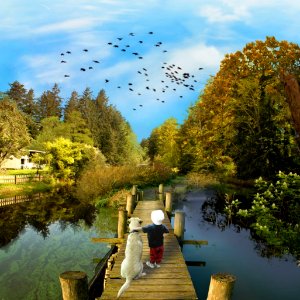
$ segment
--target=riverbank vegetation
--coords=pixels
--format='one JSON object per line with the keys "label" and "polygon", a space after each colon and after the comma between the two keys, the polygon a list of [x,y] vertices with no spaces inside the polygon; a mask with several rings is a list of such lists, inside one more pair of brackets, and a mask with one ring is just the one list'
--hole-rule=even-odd
{"label": "riverbank vegetation", "polygon": [[[276,184],[279,174],[300,174],[299,134],[296,124],[293,99],[288,92],[288,84],[283,78],[289,74],[299,89],[300,75],[299,67],[300,55],[299,45],[285,41],[278,41],[273,37],[267,37],[265,41],[256,41],[245,45],[244,49],[225,56],[216,75],[210,78],[202,92],[189,109],[187,118],[180,125],[175,118],[170,118],[151,132],[150,136],[139,143],[128,122],[114,106],[110,104],[104,90],[100,90],[96,97],[92,96],[92,91],[86,87],[81,96],[77,91],[73,91],[66,103],[62,103],[59,87],[56,83],[51,90],[43,92],[41,96],[36,98],[32,89],[28,90],[19,82],[13,82],[0,100],[0,164],[12,155],[17,155],[23,148],[41,150],[45,152],[31,158],[39,165],[47,165],[52,185],[65,185],[70,187],[72,191],[78,198],[102,204],[108,203],[114,191],[128,189],[132,184],[145,185],[157,184],[169,180],[177,174],[187,176],[190,182],[198,186],[214,185],[219,193],[218,198],[222,200],[223,210],[232,216],[240,208],[248,211],[254,221],[249,227],[267,243],[273,244],[255,224],[269,227],[259,219],[263,217],[268,224],[271,218],[264,214],[258,215],[250,208],[256,205],[256,196],[260,188],[255,182],[260,176],[267,185]],[[297,215],[289,213],[291,209],[298,211],[299,205],[296,193],[285,194],[283,190],[283,202],[288,204],[280,213],[272,215],[283,224],[298,222]],[[239,199],[231,190],[231,186],[237,186],[240,191],[249,188],[247,197]],[[270,207],[274,204],[270,198],[265,199]],[[12,124],[22,124],[22,128]],[[123,196],[113,198],[117,201]]]}

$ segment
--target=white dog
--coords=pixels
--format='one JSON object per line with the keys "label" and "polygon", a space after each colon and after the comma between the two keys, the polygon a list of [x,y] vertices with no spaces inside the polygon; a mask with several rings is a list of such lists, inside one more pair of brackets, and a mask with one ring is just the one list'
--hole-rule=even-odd
{"label": "white dog", "polygon": [[127,290],[131,283],[133,279],[137,279],[146,274],[143,271],[142,253],[143,249],[143,244],[141,236],[136,228],[140,228],[142,220],[136,217],[133,217],[128,220],[130,232],[129,233],[125,250],[125,257],[121,265],[121,276],[126,279],[125,283],[123,284],[118,293],[117,298],[118,298]]}

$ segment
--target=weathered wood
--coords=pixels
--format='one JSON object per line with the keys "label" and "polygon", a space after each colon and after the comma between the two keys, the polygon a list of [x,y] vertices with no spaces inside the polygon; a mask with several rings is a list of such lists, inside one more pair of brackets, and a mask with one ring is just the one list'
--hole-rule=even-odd
{"label": "weathered wood", "polygon": [[159,184],[159,191],[158,189],[159,194],[163,194],[164,192],[164,185],[163,184]]}
{"label": "weathered wood", "polygon": [[118,238],[123,238],[126,231],[127,225],[127,212],[124,208],[120,208],[119,210],[118,221]]}
{"label": "weathered wood", "polygon": [[[156,299],[197,299],[197,297],[188,269],[182,254],[181,249],[175,236],[169,218],[166,217],[162,224],[166,225],[170,232],[164,236],[164,246],[165,249],[163,259],[160,268],[150,269],[145,264],[144,269],[146,275],[132,282],[130,286],[122,296],[121,299]],[[125,251],[126,245],[125,241],[128,235],[124,234],[124,241],[120,246],[114,266],[110,271],[106,282],[105,289],[100,299],[115,299],[118,292],[124,281],[120,274],[121,264],[125,256]],[[151,211],[159,209],[164,210],[163,201],[143,201],[138,203],[132,215],[143,219],[143,226],[152,223],[151,218]],[[149,260],[149,248],[146,234],[141,232],[143,244],[142,262]]]}
{"label": "weathered wood", "polygon": [[120,244],[124,242],[124,238],[91,238],[91,241],[95,243],[101,243],[116,244]]}
{"label": "weathered wood", "polygon": [[218,273],[212,275],[211,278],[208,294],[207,300],[230,300],[231,298],[232,293],[234,285],[236,279],[233,275],[225,273]]}
{"label": "weathered wood", "polygon": [[169,217],[172,212],[172,193],[170,192],[166,192],[165,197],[165,209],[168,215]]}
{"label": "weathered wood", "polygon": [[128,215],[129,218],[132,215],[134,207],[134,199],[135,199],[133,195],[132,194],[128,194],[126,197],[126,208]]}
{"label": "weathered wood", "polygon": [[184,240],[183,239],[182,244],[187,245],[208,245],[208,241],[204,240]]}
{"label": "weathered wood", "polygon": [[62,291],[62,294],[63,300],[88,300],[89,296],[88,295],[88,283],[87,274],[83,272],[79,271],[66,271],[68,272],[61,273],[59,277]]}
{"label": "weathered wood", "polygon": [[177,238],[179,241],[183,241],[184,237],[185,218],[184,212],[178,211],[176,213],[175,211],[174,226],[174,233]]}

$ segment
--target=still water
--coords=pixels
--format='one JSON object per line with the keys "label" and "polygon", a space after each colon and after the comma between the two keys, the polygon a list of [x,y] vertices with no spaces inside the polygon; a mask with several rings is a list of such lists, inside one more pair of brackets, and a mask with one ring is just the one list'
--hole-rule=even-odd
{"label": "still water", "polygon": [[117,219],[115,211],[108,209],[103,209],[96,211],[95,207],[75,200],[53,194],[38,200],[0,207],[0,300],[52,300],[61,299],[61,292],[59,280],[59,273],[70,270],[79,270],[87,273],[90,280],[93,276],[96,263],[94,259],[103,257],[109,249],[106,244],[92,243],[90,237],[113,237],[117,227]]}
{"label": "still water", "polygon": [[190,273],[198,296],[200,300],[205,300],[207,296],[211,273],[212,274],[223,272],[229,273],[236,276],[232,300],[295,300],[300,299],[300,269],[293,258],[288,256],[281,258],[267,258],[260,255],[259,248],[255,241],[251,239],[249,230],[237,227],[233,225],[220,228],[216,225],[203,219],[202,212],[202,205],[209,198],[214,196],[213,191],[195,190],[185,196],[185,201],[178,201],[173,208],[175,210],[180,210],[185,212],[185,226],[186,230],[184,236],[185,240],[207,240],[209,244],[200,247],[189,245],[183,246],[183,252],[184,256],[187,261],[203,261],[205,266],[197,267],[193,266],[188,268]]}

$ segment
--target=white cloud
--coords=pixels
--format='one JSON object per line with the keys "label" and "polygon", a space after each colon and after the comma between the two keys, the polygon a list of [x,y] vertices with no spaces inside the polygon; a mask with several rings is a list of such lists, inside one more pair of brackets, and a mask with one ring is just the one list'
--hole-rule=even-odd
{"label": "white cloud", "polygon": [[79,29],[84,30],[85,28],[94,26],[95,24],[99,22],[99,19],[95,18],[74,18],[76,19],[65,20],[61,22],[53,23],[44,25],[32,30],[33,35],[34,34],[43,34],[56,33],[60,33],[63,31],[71,31]]}

